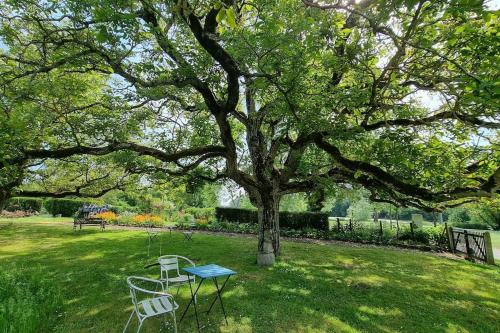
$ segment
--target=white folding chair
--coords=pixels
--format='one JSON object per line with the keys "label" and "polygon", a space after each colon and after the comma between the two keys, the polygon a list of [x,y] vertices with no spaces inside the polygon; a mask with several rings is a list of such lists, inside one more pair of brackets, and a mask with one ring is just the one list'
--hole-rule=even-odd
{"label": "white folding chair", "polygon": [[181,274],[179,267],[179,260],[183,261],[190,266],[195,267],[194,262],[187,258],[182,256],[174,255],[165,255],[158,258],[158,262],[160,265],[160,281],[165,284],[165,289],[167,290],[173,286],[177,286],[176,296],[178,293],[181,285],[188,284],[191,279],[191,283],[195,284],[195,277],[185,274]]}
{"label": "white folding chair", "polygon": [[[158,280],[135,276],[127,277],[127,283],[130,289],[130,292],[134,308],[123,331],[125,333],[135,313],[139,322],[137,332],[139,332],[144,322],[147,318],[169,314],[173,317],[174,332],[177,332],[175,312],[178,308],[178,304],[174,301],[173,296],[165,292],[162,282]],[[156,289],[161,286],[161,292],[147,289],[138,286],[139,283],[146,284],[144,283],[155,285]],[[142,295],[144,295],[150,296],[148,297]]]}

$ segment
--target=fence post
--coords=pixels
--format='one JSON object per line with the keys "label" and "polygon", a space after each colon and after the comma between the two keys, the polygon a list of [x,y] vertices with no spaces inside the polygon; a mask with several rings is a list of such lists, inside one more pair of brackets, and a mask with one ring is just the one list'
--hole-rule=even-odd
{"label": "fence post", "polygon": [[383,234],[383,229],[382,222],[383,221],[379,220],[380,235],[382,238]]}
{"label": "fence post", "polygon": [[338,216],[336,220],[337,222],[337,228],[339,232],[340,230],[340,219]]}
{"label": "fence post", "polygon": [[470,254],[471,251],[469,242],[467,230],[465,228],[463,232],[464,234],[464,236],[466,248],[466,253],[467,259],[472,259],[472,256]]}
{"label": "fence post", "polygon": [[350,218],[349,221],[349,228],[351,232],[353,231],[352,222],[352,218]]}
{"label": "fence post", "polygon": [[485,232],[483,233],[485,249],[486,257],[486,263],[491,264],[495,264],[493,249],[491,240],[491,236],[489,232]]}
{"label": "fence post", "polygon": [[399,240],[399,220],[396,220],[396,228],[397,230],[396,239]]}
{"label": "fence post", "polygon": [[448,234],[449,244],[450,251],[453,253],[455,253],[455,247],[454,238],[453,227],[449,227],[447,230]]}

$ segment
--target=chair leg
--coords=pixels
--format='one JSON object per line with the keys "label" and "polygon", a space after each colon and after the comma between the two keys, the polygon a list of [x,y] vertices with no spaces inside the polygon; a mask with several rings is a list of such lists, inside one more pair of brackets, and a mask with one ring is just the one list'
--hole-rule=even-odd
{"label": "chair leg", "polygon": [[142,328],[142,327],[144,320],[145,319],[141,320],[140,319],[139,325],[137,331],[137,333],[139,333],[141,328]]}
{"label": "chair leg", "polygon": [[177,327],[176,320],[175,311],[173,311],[172,314],[174,326],[174,333],[177,333]]}
{"label": "chair leg", "polygon": [[125,333],[132,319],[135,312],[135,310],[133,310],[129,318],[125,327],[123,331],[123,333]]}

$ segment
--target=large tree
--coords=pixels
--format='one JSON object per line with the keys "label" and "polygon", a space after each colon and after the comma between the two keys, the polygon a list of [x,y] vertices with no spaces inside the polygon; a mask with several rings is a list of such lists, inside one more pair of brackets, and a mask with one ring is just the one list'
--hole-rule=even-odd
{"label": "large tree", "polygon": [[2,38],[7,50],[0,58],[15,67],[2,72],[2,85],[9,86],[21,79],[47,75],[56,69],[61,73],[98,73],[111,75],[110,92],[119,105],[141,104],[147,111],[141,119],[144,130],[140,134],[76,142],[68,140],[23,150],[3,164],[11,166],[16,159],[58,158],[78,154],[104,155],[122,149],[144,158],[133,167],[136,172],[185,175],[204,180],[230,179],[245,189],[259,213],[258,263],[271,264],[280,250],[278,208],[281,196],[292,193],[320,191],[334,184],[358,184],[371,191],[371,199],[438,210],[442,206],[498,193],[500,182],[498,67],[498,18],[478,1],[373,0],[320,2],[291,0],[207,1],[110,0],[106,1],[77,0],[57,1],[15,0],[1,4]]}

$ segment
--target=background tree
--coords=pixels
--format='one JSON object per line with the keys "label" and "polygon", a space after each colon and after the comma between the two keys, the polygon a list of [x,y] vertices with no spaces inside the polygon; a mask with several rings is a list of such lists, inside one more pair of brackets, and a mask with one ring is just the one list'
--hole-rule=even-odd
{"label": "background tree", "polygon": [[[370,191],[372,200],[416,206],[429,209],[498,193],[500,180],[498,141],[499,116],[496,15],[484,9],[480,2],[367,0],[363,1],[334,1],[327,5],[306,1],[155,1],[46,1],[22,0],[3,2],[0,11],[2,29],[0,33],[9,51],[0,58],[16,66],[2,73],[2,86],[10,86],[19,79],[47,74],[56,69],[65,73],[107,73],[120,80],[109,84],[111,96],[121,105],[140,104],[145,113],[140,119],[143,134],[104,137],[87,145],[66,140],[56,145],[48,142],[25,156],[61,157],[53,151],[64,149],[65,154],[104,154],[119,150],[127,150],[142,158],[136,172],[193,175],[193,179],[216,180],[229,179],[245,189],[259,213],[258,264],[272,264],[280,249],[278,209],[281,198],[287,194],[314,191],[317,187],[335,184],[359,184]],[[116,124],[107,124],[106,130],[117,129]]]}

